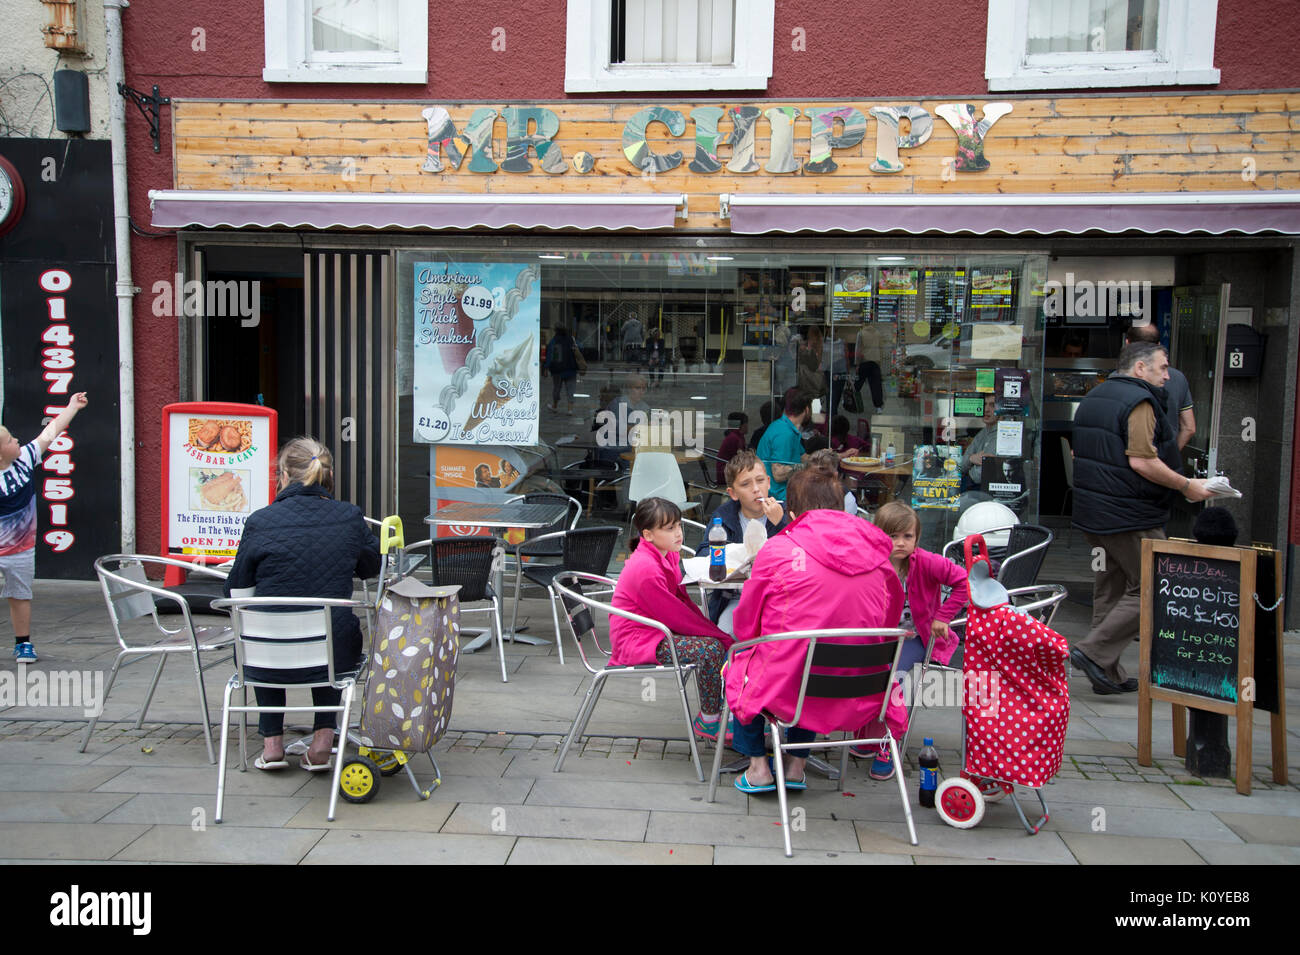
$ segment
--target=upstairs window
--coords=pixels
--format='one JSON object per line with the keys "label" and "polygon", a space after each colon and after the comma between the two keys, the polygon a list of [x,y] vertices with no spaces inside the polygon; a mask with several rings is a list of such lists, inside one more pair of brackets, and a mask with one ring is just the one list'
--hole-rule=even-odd
{"label": "upstairs window", "polygon": [[316,0],[308,5],[311,35],[310,59],[314,63],[342,62],[347,63],[369,62],[382,63],[400,62],[400,48],[398,14],[398,0]]}
{"label": "upstairs window", "polygon": [[1212,66],[1218,0],[990,0],[986,55],[986,75],[991,91],[1218,84],[1220,72]]}
{"label": "upstairs window", "polygon": [[772,71],[775,0],[569,0],[567,7],[566,92],[586,92],[721,90],[765,90]]}
{"label": "upstairs window", "polygon": [[266,62],[262,77],[268,82],[404,83],[427,83],[428,9],[427,0],[264,0]]}
{"label": "upstairs window", "polygon": [[611,0],[611,42],[610,63],[612,67],[676,64],[703,66],[732,66],[734,62],[735,0]]}

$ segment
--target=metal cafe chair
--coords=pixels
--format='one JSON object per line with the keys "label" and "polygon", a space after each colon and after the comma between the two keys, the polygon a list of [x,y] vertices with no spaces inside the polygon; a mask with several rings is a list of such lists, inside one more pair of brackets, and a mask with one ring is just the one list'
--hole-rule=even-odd
{"label": "metal cafe chair", "polygon": [[[135,727],[142,727],[167,660],[174,653],[188,654],[192,662],[209,761],[216,762],[205,687],[202,672],[226,659],[224,655],[204,666],[201,657],[204,652],[229,651],[235,637],[229,626],[195,626],[188,603],[183,596],[147,581],[146,567],[173,567],[224,581],[225,574],[190,562],[161,557],[131,554],[114,554],[98,558],[94,563],[119,647],[104,693],[105,704],[123,663],[127,658],[156,654],[158,662]],[[164,626],[159,618],[159,600],[178,605],[176,612],[181,618],[180,626],[173,629]],[[122,626],[151,616],[156,631],[146,631],[149,642],[138,640],[137,628]],[[100,716],[90,717],[78,751],[85,752]]]}
{"label": "metal cafe chair", "polygon": [[[684,536],[682,552],[686,556],[694,555],[707,540],[709,527],[705,524],[684,517],[681,522]],[[698,534],[699,540],[694,542],[685,540],[687,531],[693,534]]]}
{"label": "metal cafe chair", "polygon": [[705,447],[698,458],[701,475],[699,480],[690,482],[687,487],[688,494],[699,497],[704,511],[710,510],[714,496],[726,496],[726,483],[717,477],[718,465],[725,467],[726,461],[720,457],[717,450]]}
{"label": "metal cafe chair", "polygon": [[[251,712],[338,712],[342,714],[327,819],[334,820],[348,727],[355,689],[355,673],[335,673],[331,608],[366,609],[366,601],[333,598],[240,596],[214,601],[213,607],[229,608],[235,633],[234,643],[236,670],[225,687],[223,705],[215,821],[222,822],[230,714],[240,714],[240,772],[247,772],[247,714]],[[247,702],[249,686],[288,690],[328,686],[343,693],[338,706],[297,705],[265,706]],[[250,667],[281,671],[325,670],[325,678],[299,682],[277,682],[250,679],[245,670]],[[233,707],[230,700],[235,690],[242,690],[243,703]]]}
{"label": "metal cafe chair", "polygon": [[[1006,544],[1003,548],[991,547],[992,552],[1000,561],[996,580],[1009,589],[1031,586],[1035,583],[1046,556],[1047,549],[1054,539],[1054,534],[1048,527],[1035,524],[1018,523],[995,527],[980,532],[986,540],[1006,532]],[[944,544],[942,553],[944,557],[959,563],[965,537]]]}
{"label": "metal cafe chair", "polygon": [[[412,552],[424,549],[428,552],[428,561],[416,571],[418,577],[429,577],[433,586],[460,586],[461,615],[476,613],[490,613],[490,632],[497,645],[502,681],[508,682],[504,653],[500,596],[494,585],[494,562],[503,543],[495,537],[475,536],[425,539],[408,546],[405,550],[408,559],[412,558]],[[488,607],[466,608],[465,604],[486,601]]]}
{"label": "metal cafe chair", "polygon": [[[522,503],[526,504],[537,503],[562,504],[568,508],[566,515],[549,527],[524,529],[524,542],[530,542],[543,535],[552,533],[555,528],[572,529],[577,527],[583,512],[583,507],[578,500],[568,495],[548,492],[532,492],[511,497],[506,500],[507,504]],[[557,542],[548,542],[527,550],[527,555],[533,558],[556,558],[562,555],[561,545]],[[516,548],[512,546],[506,552],[507,562],[504,569],[509,572],[509,561],[518,562],[518,556],[515,552]],[[516,610],[519,598],[517,573],[514,601]]]}
{"label": "metal cafe chair", "polygon": [[549,475],[555,483],[563,486],[566,495],[571,497],[583,493],[584,484],[587,501],[586,509],[589,514],[597,509],[597,497],[603,492],[608,492],[627,476],[616,461],[605,461],[592,457],[570,463]]}
{"label": "metal cafe chair", "polygon": [[[690,707],[686,694],[686,685],[695,670],[695,663],[680,663],[668,627],[659,622],[593,599],[592,594],[612,593],[615,583],[613,579],[598,574],[564,571],[556,579],[553,586],[564,602],[569,629],[584,665],[592,676],[583,700],[559,751],[554,771],[561,772],[571,745],[583,735],[608,678],[624,676],[640,680],[648,676],[672,674],[680,698],[686,729],[686,737],[698,778],[702,783],[704,778],[693,728]],[[600,611],[610,616],[619,616],[660,631],[669,642],[671,665],[612,666],[607,663],[612,651],[600,646],[593,611]],[[592,648],[590,656],[587,647],[589,643]]]}
{"label": "metal cafe chair", "polygon": [[[1044,584],[1007,589],[1013,607],[1032,615],[1049,628],[1059,606],[1066,596],[1068,591],[1062,584]],[[932,634],[927,641],[926,651],[916,685],[912,687],[907,699],[908,727],[899,746],[901,752],[905,753],[912,726],[912,716],[920,695],[919,689],[926,685],[928,674],[933,671],[961,674],[963,670],[960,646],[952,659],[946,664],[932,663],[932,655],[934,642]],[[961,617],[950,622],[949,627],[955,629],[963,629],[967,618]]]}
{"label": "metal cafe chair", "polygon": [[[564,665],[563,638],[556,603],[559,598],[554,583],[557,576],[565,571],[601,575],[607,571],[623,529],[615,526],[599,526],[555,532],[524,541],[513,548],[516,562],[515,599],[513,607],[511,632],[513,633],[517,619],[520,589],[525,578],[533,585],[546,590],[551,609],[560,664]],[[525,563],[522,558],[532,556],[536,547],[558,547],[561,559],[555,564]]]}
{"label": "metal cafe chair", "polygon": [[675,503],[683,512],[700,506],[699,501],[688,501],[685,486],[676,456],[672,452],[652,451],[643,451],[636,454],[628,483],[627,494],[629,507],[634,508],[637,502],[645,498],[660,497]]}
{"label": "metal cafe chair", "polygon": [[[842,788],[850,746],[888,745],[912,845],[918,842],[904,781],[899,747],[884,721],[903,641],[909,632],[898,629],[846,628],[787,632],[762,636],[731,645],[727,665],[731,666],[737,654],[760,645],[789,640],[806,641],[807,646],[798,696],[792,716],[786,721],[769,712],[762,713],[771,730],[776,780],[786,857],[793,855],[782,755],[786,750],[841,748],[841,763],[836,789]],[[806,699],[880,698],[879,720],[884,735],[873,738],[857,738],[858,725],[838,727],[846,735],[844,739],[805,743],[782,743],[781,730],[798,725]],[[724,746],[716,747],[707,800],[714,803]],[[724,699],[720,726],[726,726],[730,718],[730,707]]]}

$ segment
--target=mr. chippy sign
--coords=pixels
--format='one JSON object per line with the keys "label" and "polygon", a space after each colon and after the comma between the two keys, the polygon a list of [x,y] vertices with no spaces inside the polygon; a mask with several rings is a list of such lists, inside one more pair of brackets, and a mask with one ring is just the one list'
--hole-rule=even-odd
{"label": "mr. chippy sign", "polygon": [[[694,173],[784,173],[831,174],[838,168],[832,151],[859,146],[868,132],[868,115],[855,106],[803,107],[781,104],[763,109],[750,105],[724,107],[708,105],[691,107],[694,155],[687,168]],[[436,173],[459,168],[469,154],[469,173],[529,172],[534,168],[527,155],[531,148],[545,174],[562,174],[569,169],[558,141],[560,121],[554,110],[538,106],[476,107],[461,131],[445,106],[434,106],[421,111],[428,125],[428,147],[422,170]],[[935,126],[929,110],[917,105],[871,107],[868,112],[876,127],[875,157],[869,167],[874,173],[903,173],[900,150],[917,148],[929,141]],[[975,172],[990,168],[984,153],[984,139],[996,121],[1014,110],[1011,103],[986,103],[978,121],[974,103],[944,103],[934,109],[957,136],[951,166],[955,172]],[[655,151],[650,145],[645,131],[651,123],[662,123],[674,138],[685,135],[688,118],[678,109],[651,105],[636,112],[623,126],[622,151],[629,163],[646,173],[661,173],[677,168],[685,159],[683,151]],[[812,123],[808,157],[794,155],[795,123],[805,116]],[[755,157],[760,118],[766,119],[770,135],[768,160],[761,167]],[[505,121],[507,134],[504,158],[498,163],[493,153],[494,126],[498,118]],[[591,174],[597,160],[586,150],[574,153],[571,169],[579,175]],[[719,147],[731,147],[732,155],[725,163],[719,156]],[[902,121],[908,121],[907,135],[899,135]],[[725,134],[720,122],[731,126]],[[531,121],[536,131],[527,132]]]}

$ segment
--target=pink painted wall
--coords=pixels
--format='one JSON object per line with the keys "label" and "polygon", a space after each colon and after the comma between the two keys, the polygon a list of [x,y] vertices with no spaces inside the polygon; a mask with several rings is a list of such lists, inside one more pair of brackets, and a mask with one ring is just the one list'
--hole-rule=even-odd
{"label": "pink painted wall", "polygon": [[[563,100],[566,4],[549,0],[476,0],[460,4],[430,0],[429,86],[266,84],[261,78],[264,56],[263,0],[135,0],[123,14],[128,85],[147,92],[156,82],[166,96],[218,98],[466,101]],[[773,77],[766,91],[742,99],[916,98],[947,95],[988,98],[984,72],[987,4],[982,0],[898,0],[892,2],[778,0],[776,14]],[[139,547],[150,551],[159,545],[159,423],[161,406],[179,399],[177,321],[151,314],[152,284],[173,277],[178,247],[174,239],[135,236],[132,247],[134,280],[144,290],[135,303],[138,509]],[[1215,62],[1222,72],[1221,89],[1300,88],[1300,24],[1295,0],[1220,0]],[[170,111],[164,109],[162,153],[153,153],[143,118],[128,107],[128,153],[131,215],[138,226],[149,228],[148,190],[172,186]],[[649,102],[686,99],[689,94],[612,97]],[[499,26],[506,30],[506,51],[492,51],[492,29]],[[795,28],[806,31],[806,51],[792,49]],[[195,28],[203,30],[203,50],[196,50]]]}

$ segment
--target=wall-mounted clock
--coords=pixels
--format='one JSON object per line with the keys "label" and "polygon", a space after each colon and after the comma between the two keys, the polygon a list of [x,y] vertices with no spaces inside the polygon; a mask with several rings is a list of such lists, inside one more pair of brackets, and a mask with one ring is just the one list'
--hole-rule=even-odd
{"label": "wall-mounted clock", "polygon": [[16,226],[24,211],[26,198],[25,189],[17,169],[4,157],[0,156],[0,235],[4,235]]}

